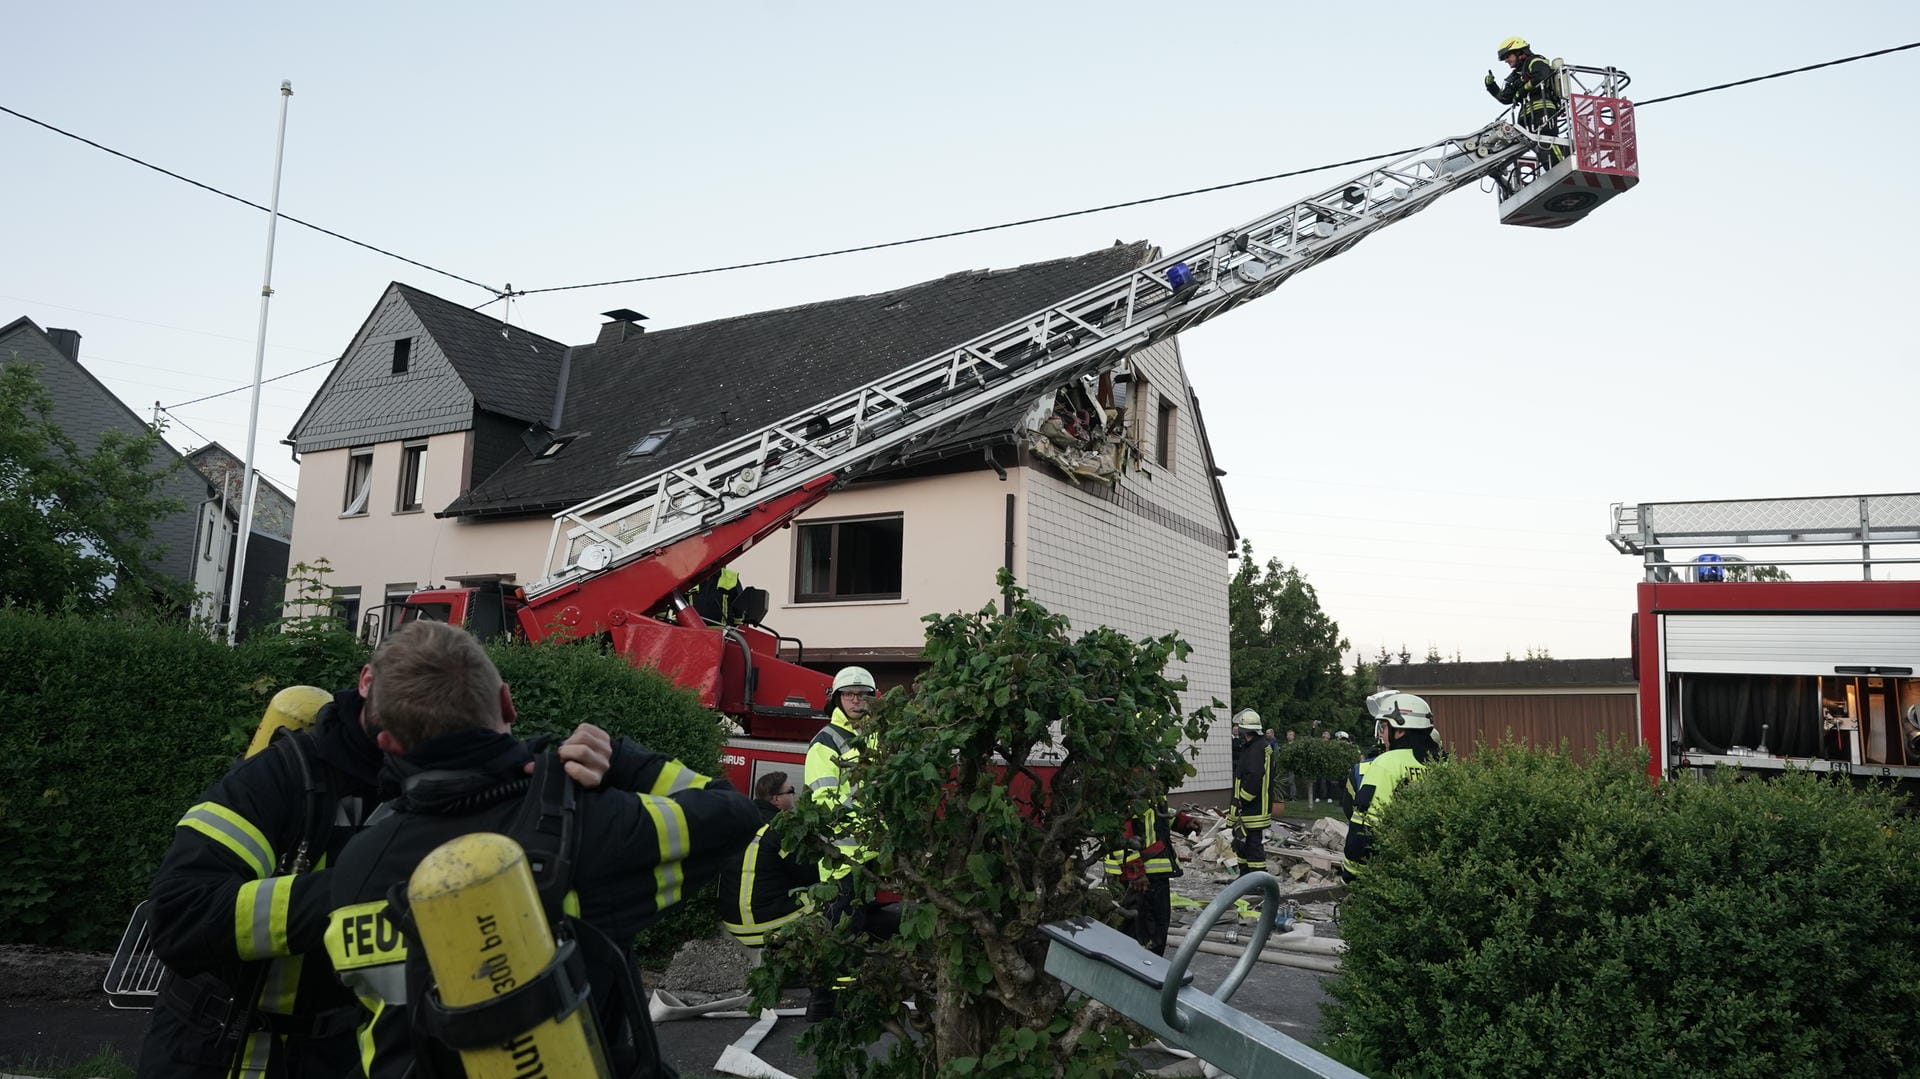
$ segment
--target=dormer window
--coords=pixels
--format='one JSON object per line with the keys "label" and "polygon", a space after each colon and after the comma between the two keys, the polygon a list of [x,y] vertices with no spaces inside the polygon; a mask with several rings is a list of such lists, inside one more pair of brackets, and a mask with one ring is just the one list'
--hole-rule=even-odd
{"label": "dormer window", "polygon": [[634,458],[651,456],[666,442],[673,432],[669,429],[662,429],[649,432],[635,443],[626,454],[626,458]]}

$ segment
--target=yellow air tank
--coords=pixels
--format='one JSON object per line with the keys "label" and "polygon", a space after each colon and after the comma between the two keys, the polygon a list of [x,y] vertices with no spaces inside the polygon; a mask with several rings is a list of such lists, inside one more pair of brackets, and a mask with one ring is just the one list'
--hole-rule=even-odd
{"label": "yellow air tank", "polygon": [[283,729],[297,731],[311,726],[318,711],[332,700],[332,695],[323,689],[307,685],[296,685],[281,690],[271,699],[245,752],[245,757],[253,757],[269,745],[274,734]]}
{"label": "yellow air tank", "polygon": [[[541,972],[553,958],[556,945],[522,848],[507,836],[477,832],[451,840],[431,852],[411,875],[408,896],[416,927],[444,1006],[456,1009],[493,1000]],[[582,1006],[560,1020],[547,1020],[495,1048],[459,1050],[471,1079],[519,1079],[526,1076],[605,1077],[610,1073],[590,1007]]]}

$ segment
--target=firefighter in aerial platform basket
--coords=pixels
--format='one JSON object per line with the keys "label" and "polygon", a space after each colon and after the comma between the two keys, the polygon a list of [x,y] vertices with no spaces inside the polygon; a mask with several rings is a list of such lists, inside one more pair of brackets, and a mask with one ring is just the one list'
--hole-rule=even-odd
{"label": "firefighter in aerial platform basket", "polygon": [[[1562,101],[1557,75],[1551,62],[1533,52],[1526,40],[1510,36],[1498,45],[1497,58],[1509,66],[1510,72],[1503,84],[1488,70],[1484,82],[1487,92],[1503,105],[1515,105],[1519,124],[1525,129],[1539,135],[1556,136],[1560,133],[1558,115]],[[1540,142],[1535,144],[1539,171],[1544,172],[1566,156],[1566,149],[1556,143]],[[1502,182],[1503,196],[1512,194]]]}

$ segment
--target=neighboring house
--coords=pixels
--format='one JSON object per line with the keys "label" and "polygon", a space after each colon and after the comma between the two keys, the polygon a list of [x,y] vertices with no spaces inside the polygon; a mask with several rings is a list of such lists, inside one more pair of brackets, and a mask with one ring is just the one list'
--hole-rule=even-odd
{"label": "neighboring house", "polygon": [[1598,741],[1638,743],[1636,683],[1630,659],[1601,659],[1423,663],[1383,666],[1377,674],[1381,685],[1426,696],[1433,709],[1435,723],[1449,752],[1468,756],[1481,744],[1497,744],[1508,736],[1531,746],[1553,748],[1565,741],[1578,759],[1589,755]]}
{"label": "neighboring house", "polygon": [[[256,469],[254,510],[251,534],[246,550],[241,591],[241,638],[254,628],[270,623],[277,614],[288,572],[295,501]],[[217,557],[223,590],[232,587],[232,536],[237,536],[244,501],[240,498],[245,475],[244,461],[216,441],[185,454],[187,462],[212,482],[227,522],[226,541]],[[222,599],[215,618],[225,619],[226,605]]]}
{"label": "neighboring house", "polygon": [[[66,329],[42,329],[29,318],[22,317],[0,328],[0,362],[29,362],[53,401],[52,420],[84,454],[95,450],[103,433],[114,429],[137,435],[145,433],[150,426],[79,363],[80,333]],[[202,599],[195,605],[195,616],[211,617],[222,585],[226,547],[233,529],[220,510],[217,488],[169,448],[155,458],[157,467],[178,464],[161,483],[160,493],[179,502],[182,508],[154,523],[153,541],[164,549],[156,567],[165,575],[191,584]]]}
{"label": "neighboring house", "polygon": [[[389,288],[291,435],[302,468],[295,560],[329,559],[343,607],[358,611],[428,583],[493,573],[527,584],[545,575],[554,513],[899,369],[1146,263],[1151,249],[1140,242],[1006,270],[963,272],[891,291],[647,332],[634,312],[612,311],[594,343],[568,348],[400,284]],[[825,669],[860,661],[891,685],[918,671],[925,613],[975,609],[998,600],[993,574],[1006,565],[1035,598],[1085,630],[1104,623],[1138,638],[1178,630],[1195,648],[1183,666],[1189,709],[1228,699],[1227,563],[1236,535],[1175,342],[1137,352],[1116,376],[1108,404],[1128,406],[1128,435],[1140,459],[1123,463],[1118,484],[1065,475],[1075,459],[1040,434],[1055,402],[1037,402],[1029,430],[952,448],[951,455],[839,490],[734,562],[745,584],[770,591],[769,627],[804,642],[804,662]],[[1222,722],[1202,748],[1192,789],[1228,786],[1228,734]],[[339,505],[320,505],[320,492],[339,492]]]}

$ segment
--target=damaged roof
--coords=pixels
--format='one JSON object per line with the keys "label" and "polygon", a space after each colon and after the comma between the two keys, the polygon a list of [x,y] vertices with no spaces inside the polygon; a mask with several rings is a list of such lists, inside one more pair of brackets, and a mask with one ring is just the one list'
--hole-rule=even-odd
{"label": "damaged roof", "polygon": [[[447,507],[440,515],[487,517],[549,512],[573,505],[779,420],[818,400],[853,389],[1148,262],[1150,245],[1136,241],[1077,256],[1000,270],[967,271],[879,294],[851,297],[638,334],[623,341],[574,347],[557,434],[571,439],[557,452],[539,460],[521,448],[506,464]],[[546,415],[544,398],[500,413],[536,418]],[[650,453],[635,457],[629,451],[664,434]]]}

